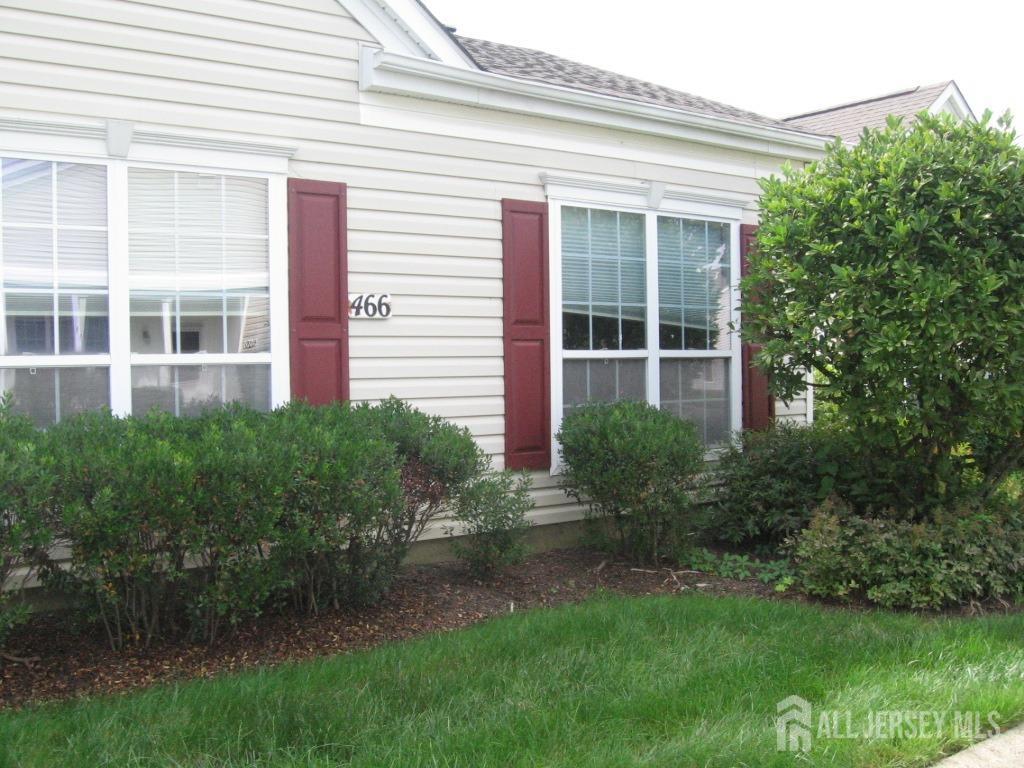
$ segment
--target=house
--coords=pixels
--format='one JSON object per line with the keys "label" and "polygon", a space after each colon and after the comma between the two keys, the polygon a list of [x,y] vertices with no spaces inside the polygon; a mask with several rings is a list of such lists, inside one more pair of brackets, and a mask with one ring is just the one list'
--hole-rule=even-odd
{"label": "house", "polygon": [[828,139],[818,131],[530,50],[456,36],[415,0],[8,0],[0,11],[4,41],[0,51],[0,389],[12,391],[15,405],[43,426],[84,409],[107,407],[122,415],[158,407],[183,416],[231,400],[267,409],[292,399],[376,401],[392,394],[468,427],[497,465],[533,469],[537,524],[577,519],[580,511],[557,488],[554,436],[564,410],[589,399],[644,398],[696,423],[710,450],[744,425],[762,424],[772,413],[796,421],[810,418],[810,400],[773,404],[729,323],[739,320],[737,278],[757,215],[758,178],[821,156]]}
{"label": "house", "polygon": [[885,127],[889,116],[901,117],[909,125],[921,111],[926,111],[935,114],[950,114],[959,120],[977,120],[955,81],[951,80],[928,86],[919,86],[885,95],[831,107],[785,118],[785,122],[795,127],[814,133],[836,136],[849,143],[856,143],[865,128],[880,129]]}

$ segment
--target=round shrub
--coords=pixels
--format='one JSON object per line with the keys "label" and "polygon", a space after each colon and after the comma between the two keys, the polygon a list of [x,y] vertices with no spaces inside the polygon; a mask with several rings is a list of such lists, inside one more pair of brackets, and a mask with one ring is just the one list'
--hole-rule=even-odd
{"label": "round shrub", "polygon": [[664,557],[676,557],[689,546],[694,523],[691,485],[703,465],[704,449],[691,424],[645,403],[622,401],[611,404],[590,404],[576,408],[566,414],[558,436],[564,468],[561,483],[567,494],[587,505],[589,518],[607,525],[597,527],[598,531],[607,530],[620,554],[642,563],[653,563]]}
{"label": "round shrub", "polygon": [[532,525],[526,516],[533,504],[529,494],[530,480],[526,471],[520,474],[504,471],[480,478],[468,484],[455,500],[451,516],[452,522],[446,530],[453,537],[453,548],[456,556],[465,562],[471,573],[480,578],[492,577],[501,567],[520,562],[525,554],[524,538]]}

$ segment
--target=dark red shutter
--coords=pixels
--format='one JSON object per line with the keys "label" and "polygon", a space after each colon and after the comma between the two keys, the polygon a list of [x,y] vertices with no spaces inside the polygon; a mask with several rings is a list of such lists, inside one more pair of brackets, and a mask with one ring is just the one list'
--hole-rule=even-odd
{"label": "dark red shutter", "polygon": [[[764,372],[753,364],[753,358],[760,349],[760,345],[744,343],[742,347],[743,387],[743,428],[753,430],[767,429],[772,423],[775,415],[774,399],[769,391],[768,378]],[[757,226],[753,225],[741,225],[741,275],[745,277],[749,271],[748,256],[756,241]],[[744,301],[750,300],[744,296]]]}
{"label": "dark red shutter", "polygon": [[510,200],[502,200],[503,229],[505,448],[505,465],[513,469],[548,469],[551,463],[550,408],[550,337],[548,257],[548,209],[545,203]]}
{"label": "dark red shutter", "polygon": [[288,179],[289,273],[291,396],[318,405],[349,398],[348,353],[347,240],[346,186],[341,183]]}

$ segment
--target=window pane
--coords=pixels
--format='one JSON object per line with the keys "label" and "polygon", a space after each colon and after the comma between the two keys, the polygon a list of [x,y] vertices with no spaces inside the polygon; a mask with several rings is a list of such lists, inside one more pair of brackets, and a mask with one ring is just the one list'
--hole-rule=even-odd
{"label": "window pane", "polygon": [[609,359],[607,360],[565,360],[563,366],[563,405],[566,410],[588,402],[612,402],[625,399],[642,401],[646,399],[646,360],[619,360]]}
{"label": "window pane", "polygon": [[612,350],[645,348],[646,276],[644,215],[564,206],[562,210],[562,261],[564,349]]}
{"label": "window pane", "polygon": [[[0,162],[3,204],[0,210],[0,246],[2,284],[0,288],[0,355],[105,353],[109,346],[107,297],[108,269],[106,168],[96,165],[3,158]],[[59,403],[52,397],[54,410]]]}
{"label": "window pane", "polygon": [[570,350],[587,350],[591,349],[590,338],[590,318],[588,306],[565,304],[563,314],[563,349]]}
{"label": "window pane", "polygon": [[169,354],[174,352],[174,334],[177,329],[177,312],[176,297],[165,293],[132,291],[130,299],[130,323],[131,351],[136,353],[151,354]]}
{"label": "window pane", "polygon": [[63,229],[58,232],[57,281],[60,288],[105,288],[108,284],[107,236],[105,231]]}
{"label": "window pane", "polygon": [[265,295],[255,295],[235,294],[227,296],[227,324],[228,352],[249,353],[270,352],[269,298]]}
{"label": "window pane", "polygon": [[134,414],[143,414],[154,407],[181,416],[193,416],[231,402],[239,402],[259,410],[270,410],[270,367],[266,365],[191,365],[187,366],[133,366],[132,371],[132,409]]}
{"label": "window pane", "polygon": [[11,158],[5,158],[0,161],[2,192],[2,218],[5,225],[28,224],[52,224],[53,219],[52,204],[52,162]]}
{"label": "window pane", "polygon": [[695,424],[699,435],[707,447],[724,444],[730,437],[730,400],[728,359],[712,359],[708,360],[661,360],[660,368],[661,408]]}
{"label": "window pane", "polygon": [[10,392],[14,411],[28,416],[37,426],[44,427],[51,426],[57,421],[77,413],[109,406],[109,370],[104,367],[85,367],[81,368],[0,368],[0,392]]}
{"label": "window pane", "polygon": [[664,217],[658,218],[659,295],[660,317],[659,339],[662,349],[729,350],[731,341],[729,327],[731,307],[730,296],[730,224]]}
{"label": "window pane", "polygon": [[5,287],[53,289],[53,234],[51,229],[30,229],[4,225],[3,230],[3,278]]}
{"label": "window pane", "polygon": [[267,232],[268,204],[266,180],[199,174],[129,169],[130,219],[134,227],[129,239],[129,280],[131,288],[132,351],[139,353],[252,353],[269,351],[269,262]]}
{"label": "window pane", "polygon": [[107,228],[107,199],[106,170],[103,166],[72,163],[57,163],[57,224],[64,226],[99,227]]}
{"label": "window pane", "polygon": [[8,355],[45,354],[52,354],[54,349],[54,334],[53,321],[54,313],[53,296],[48,293],[25,294],[13,293],[6,293],[3,298],[4,320],[6,328],[6,348],[3,353]]}
{"label": "window pane", "polygon": [[[179,297],[180,325],[179,330],[182,340],[175,351],[181,353],[224,353],[224,297],[219,294],[191,294],[181,293]],[[196,339],[190,348],[184,342],[186,338]]]}
{"label": "window pane", "polygon": [[108,300],[106,294],[63,294],[58,297],[59,349],[61,354],[103,354],[108,352],[109,327],[108,314]]}

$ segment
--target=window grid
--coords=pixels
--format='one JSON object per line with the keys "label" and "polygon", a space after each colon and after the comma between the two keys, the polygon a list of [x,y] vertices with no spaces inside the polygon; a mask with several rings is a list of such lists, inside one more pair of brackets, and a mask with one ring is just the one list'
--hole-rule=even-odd
{"label": "window grid", "polygon": [[[555,431],[563,414],[577,405],[581,393],[586,400],[594,400],[592,363],[615,363],[614,399],[623,399],[620,364],[633,360],[645,366],[644,392],[638,398],[692,420],[709,449],[727,440],[732,428],[738,428],[739,402],[737,360],[738,345],[731,342],[731,323],[736,321],[736,295],[733,283],[738,233],[738,223],[709,216],[648,210],[639,215],[645,216],[644,263],[647,301],[643,308],[647,331],[644,349],[602,349],[570,348],[563,324],[559,372],[554,402],[562,404],[562,413],[552,418]],[[666,302],[667,308],[679,310],[680,336],[686,321],[682,309],[697,310],[704,316],[704,343],[697,346],[680,341],[679,347],[666,349],[661,342],[662,245],[659,224],[662,219],[680,229],[686,221],[702,230],[699,265],[691,268],[703,270],[703,302],[687,301],[681,281],[677,304]],[[559,214],[554,220],[563,235],[560,239],[562,321],[567,321],[566,308],[578,302],[578,293],[573,296],[572,273],[565,261],[575,255],[565,241],[564,211],[584,207],[576,203],[556,204]],[[662,380],[662,362],[675,362],[674,381]],[[607,206],[596,205],[586,209],[590,222],[594,211],[628,212]],[[592,260],[588,260],[588,291],[592,284]],[[677,268],[681,273],[686,267],[680,251]],[[691,378],[689,391],[683,390],[683,380],[688,374]],[[616,232],[621,253],[621,226]],[[711,334],[716,330],[720,337],[715,342]],[[593,250],[592,240],[588,240],[588,252]],[[711,273],[718,269],[717,283]],[[619,269],[620,297],[622,273]],[[585,371],[577,366],[586,363]]]}
{"label": "window grid", "polygon": [[[131,372],[137,364],[170,365],[166,355],[153,355],[151,360],[130,350],[128,333],[130,281],[127,178],[131,168],[160,168],[111,160],[42,158],[31,153],[3,155],[22,164],[37,176],[35,189],[20,188],[5,200],[5,185],[0,182],[0,391],[13,390],[16,409],[31,408],[33,419],[43,427],[88,407],[112,406],[117,413],[131,413]],[[267,279],[251,282],[252,271],[246,259],[257,258],[262,246],[237,247],[221,264],[219,272],[232,271],[219,294],[219,331],[226,351],[233,320],[240,330],[236,353],[202,355],[184,370],[207,371],[210,397],[224,403],[241,391],[255,393],[257,407],[269,407],[287,393],[269,353],[271,330],[269,274],[281,272],[280,263],[270,261],[271,235],[276,249],[281,246],[282,196],[274,208],[269,194],[283,195],[283,179],[255,172],[168,171],[175,174],[184,173],[218,177],[221,201],[218,235],[221,252],[225,254],[232,237],[262,243],[263,261],[257,272]],[[42,337],[28,338],[20,354],[9,354],[7,343],[14,318],[9,317],[11,288],[23,300],[17,305],[25,330]],[[84,349],[76,342],[86,321],[90,323],[89,336],[99,340],[92,322],[99,310],[104,317],[102,354],[92,351],[97,345],[86,341]],[[175,412],[184,410],[182,368],[174,367]],[[232,279],[241,286],[254,286],[261,297],[244,287],[229,296]],[[19,254],[14,274],[7,263],[12,253]],[[192,260],[203,259],[202,242],[198,242]],[[106,319],[113,314],[123,327],[112,328]],[[97,233],[101,236],[75,238],[68,233]],[[21,239],[8,239],[11,227],[22,233]],[[110,271],[117,271],[117,302]],[[124,227],[110,230],[109,222],[124,221]],[[225,189],[236,179],[231,201]],[[116,336],[118,359],[111,359]],[[175,325],[180,331],[182,319],[179,311]],[[211,233],[194,232],[198,239]],[[97,282],[102,266],[103,283]]]}
{"label": "window grid", "polygon": [[[644,288],[646,269],[645,245],[646,235],[641,227],[639,244],[642,250],[639,256],[625,255],[623,248],[623,217],[628,216],[642,219],[640,214],[626,212],[574,207],[570,209],[586,215],[586,254],[574,252],[563,259],[563,270],[583,262],[585,266],[584,300],[577,295],[563,302],[564,317],[573,319],[583,312],[586,316],[586,343],[570,342],[567,349],[610,352],[645,348],[646,294],[642,302],[625,300],[623,273],[631,266],[638,268],[637,280],[641,293],[645,294]],[[615,256],[599,252],[595,246],[594,235],[596,227],[594,219],[594,212],[614,214],[615,218]],[[595,295],[600,277],[594,269],[603,265],[606,270],[612,264],[614,268],[615,300],[602,299]],[[598,321],[607,321],[614,317],[615,325],[614,338],[608,346],[599,346],[605,333],[598,325]],[[627,337],[626,322],[640,323]],[[563,333],[569,332],[570,322],[564,322]]]}

